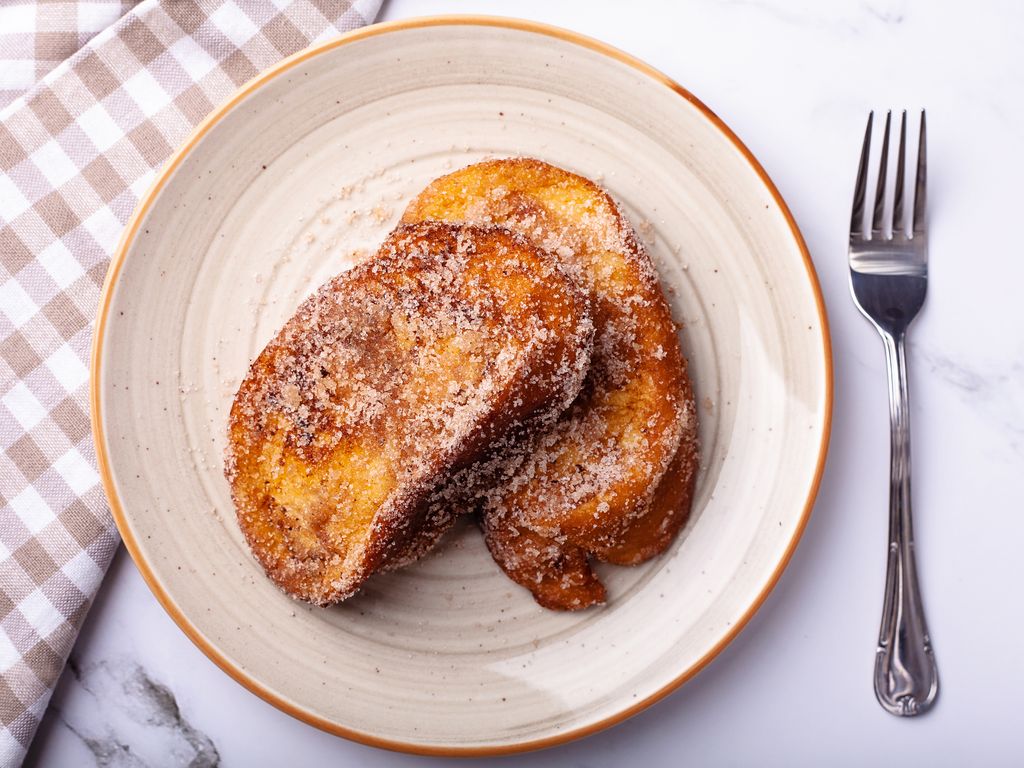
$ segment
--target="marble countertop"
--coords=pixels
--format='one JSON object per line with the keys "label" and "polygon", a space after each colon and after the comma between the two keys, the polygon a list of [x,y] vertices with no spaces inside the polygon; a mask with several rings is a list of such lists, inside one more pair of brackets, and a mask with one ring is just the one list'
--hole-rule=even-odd
{"label": "marble countertop", "polygon": [[[813,517],[791,564],[758,615],[716,661],[668,699],[610,731],[542,753],[506,759],[501,765],[744,765],[1009,765],[1024,752],[1016,694],[1024,685],[1019,642],[1024,629],[1024,559],[1019,553],[1024,534],[1024,323],[1020,320],[1024,261],[1008,241],[1020,206],[1019,179],[1024,177],[1021,30],[1024,6],[1007,2],[964,3],[892,0],[817,3],[776,0],[688,0],[684,2],[549,2],[545,0],[390,0],[383,19],[465,11],[525,17],[576,29],[641,57],[687,86],[730,124],[766,167],[794,212],[815,260],[831,318],[835,356],[835,416],[830,458]],[[453,764],[457,762],[397,755],[338,739],[288,717],[240,687],[203,656],[162,610],[123,550],[103,585],[26,764],[33,765],[360,765]],[[929,109],[930,298],[909,339],[919,569],[944,688],[933,713],[912,721],[885,715],[873,698],[871,676],[884,577],[888,476],[888,426],[883,354],[877,335],[855,310],[848,293],[845,243],[856,158],[868,109]]]}

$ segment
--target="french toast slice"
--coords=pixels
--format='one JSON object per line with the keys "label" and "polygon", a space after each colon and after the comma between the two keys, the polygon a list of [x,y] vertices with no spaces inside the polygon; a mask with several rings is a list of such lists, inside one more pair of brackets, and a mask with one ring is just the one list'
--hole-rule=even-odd
{"label": "french toast slice", "polygon": [[579,392],[589,361],[594,333],[587,301],[555,260],[506,230],[434,222],[400,227],[383,243],[376,257],[332,279],[311,296],[253,362],[236,395],[230,413],[225,468],[243,535],[268,576],[291,596],[319,605],[335,603],[355,593],[365,580],[429,524],[427,500],[440,479],[480,458],[489,445],[535,421],[552,420]]}
{"label": "french toast slice", "polygon": [[[508,227],[558,259],[590,298],[595,327],[594,353],[582,393],[552,427],[535,431],[501,450],[495,459],[464,470],[454,483],[468,500],[463,509],[482,511],[484,536],[495,560],[513,580],[527,588],[545,607],[575,610],[604,601],[604,590],[588,563],[588,555],[619,564],[637,564],[665,550],[689,515],[698,461],[694,399],[671,313],[650,260],[615,201],[596,184],[580,176],[534,159],[503,159],[474,164],[434,181],[408,205],[402,222],[436,220]],[[431,542],[419,541],[417,551],[427,550]]]}

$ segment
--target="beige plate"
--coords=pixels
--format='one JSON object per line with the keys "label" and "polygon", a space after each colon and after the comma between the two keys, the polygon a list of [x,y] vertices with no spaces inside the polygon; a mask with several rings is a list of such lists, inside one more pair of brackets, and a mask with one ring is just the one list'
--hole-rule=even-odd
{"label": "beige plate", "polygon": [[[717,654],[751,616],[785,566],[807,519],[823,466],[831,408],[830,352],[819,288],[802,239],[776,189],[755,160],[723,123],[687,92],[634,58],[571,32],[520,21],[459,17],[416,20],[367,28],[293,56],[252,82],[206,121],[173,159],[141,204],[113,263],[98,317],[92,383],[94,429],[104,482],[123,538],[155,594],[190,637],[233,677],[278,707],[321,728],[374,745],[416,752],[474,754],[516,751],[557,743],[615,723],[670,692]],[[405,571],[372,580],[363,594],[334,609],[315,609],[288,599],[265,578],[240,537],[221,468],[227,409],[248,364],[309,291],[375,247],[416,192],[437,175],[482,158],[523,154],[539,157],[604,182],[649,245],[670,295],[700,402],[703,465],[692,523],[666,555],[640,568],[602,568],[611,597],[609,606],[572,615],[543,611],[493,565],[475,528],[464,526],[435,555]]]}

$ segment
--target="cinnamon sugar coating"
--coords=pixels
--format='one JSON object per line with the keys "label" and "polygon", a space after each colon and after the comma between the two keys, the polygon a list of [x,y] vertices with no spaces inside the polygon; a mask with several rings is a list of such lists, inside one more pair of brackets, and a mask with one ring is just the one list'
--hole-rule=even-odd
{"label": "cinnamon sugar coating", "polygon": [[[557,259],[589,297],[595,325],[594,357],[581,394],[556,422],[500,443],[484,460],[461,471],[432,497],[431,505],[450,510],[436,513],[435,520],[447,520],[459,512],[480,511],[487,544],[501,568],[546,607],[573,610],[604,601],[604,590],[590,566],[589,556],[620,564],[637,564],[666,550],[689,514],[698,462],[696,408],[674,324],[651,261],[615,202],[592,181],[537,160],[511,159],[478,163],[436,180],[409,205],[402,222],[437,220],[507,227]],[[415,554],[429,549],[445,527],[440,524],[423,530],[410,549]]]}
{"label": "cinnamon sugar coating", "polygon": [[483,458],[489,447],[553,420],[578,394],[591,356],[593,329],[588,302],[556,261],[519,237],[499,228],[434,222],[400,227],[388,237],[374,258],[334,278],[307,299],[252,364],[232,404],[225,466],[242,532],[269,577],[292,596],[323,606],[353,595],[371,574],[406,551],[421,529],[433,525],[428,502],[439,481]]}

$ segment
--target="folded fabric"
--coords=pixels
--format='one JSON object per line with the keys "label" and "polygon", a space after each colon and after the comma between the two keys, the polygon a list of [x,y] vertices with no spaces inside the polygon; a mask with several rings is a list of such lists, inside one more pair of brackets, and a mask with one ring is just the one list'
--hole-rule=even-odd
{"label": "folded fabric", "polygon": [[109,259],[138,199],[158,169],[200,120],[245,82],[286,55],[374,20],[381,0],[236,0],[197,2],[183,0],[28,2],[7,1],[0,5],[0,507],[0,766],[19,765],[33,736],[92,599],[119,541],[95,469],[87,409],[88,363],[92,320]]}

